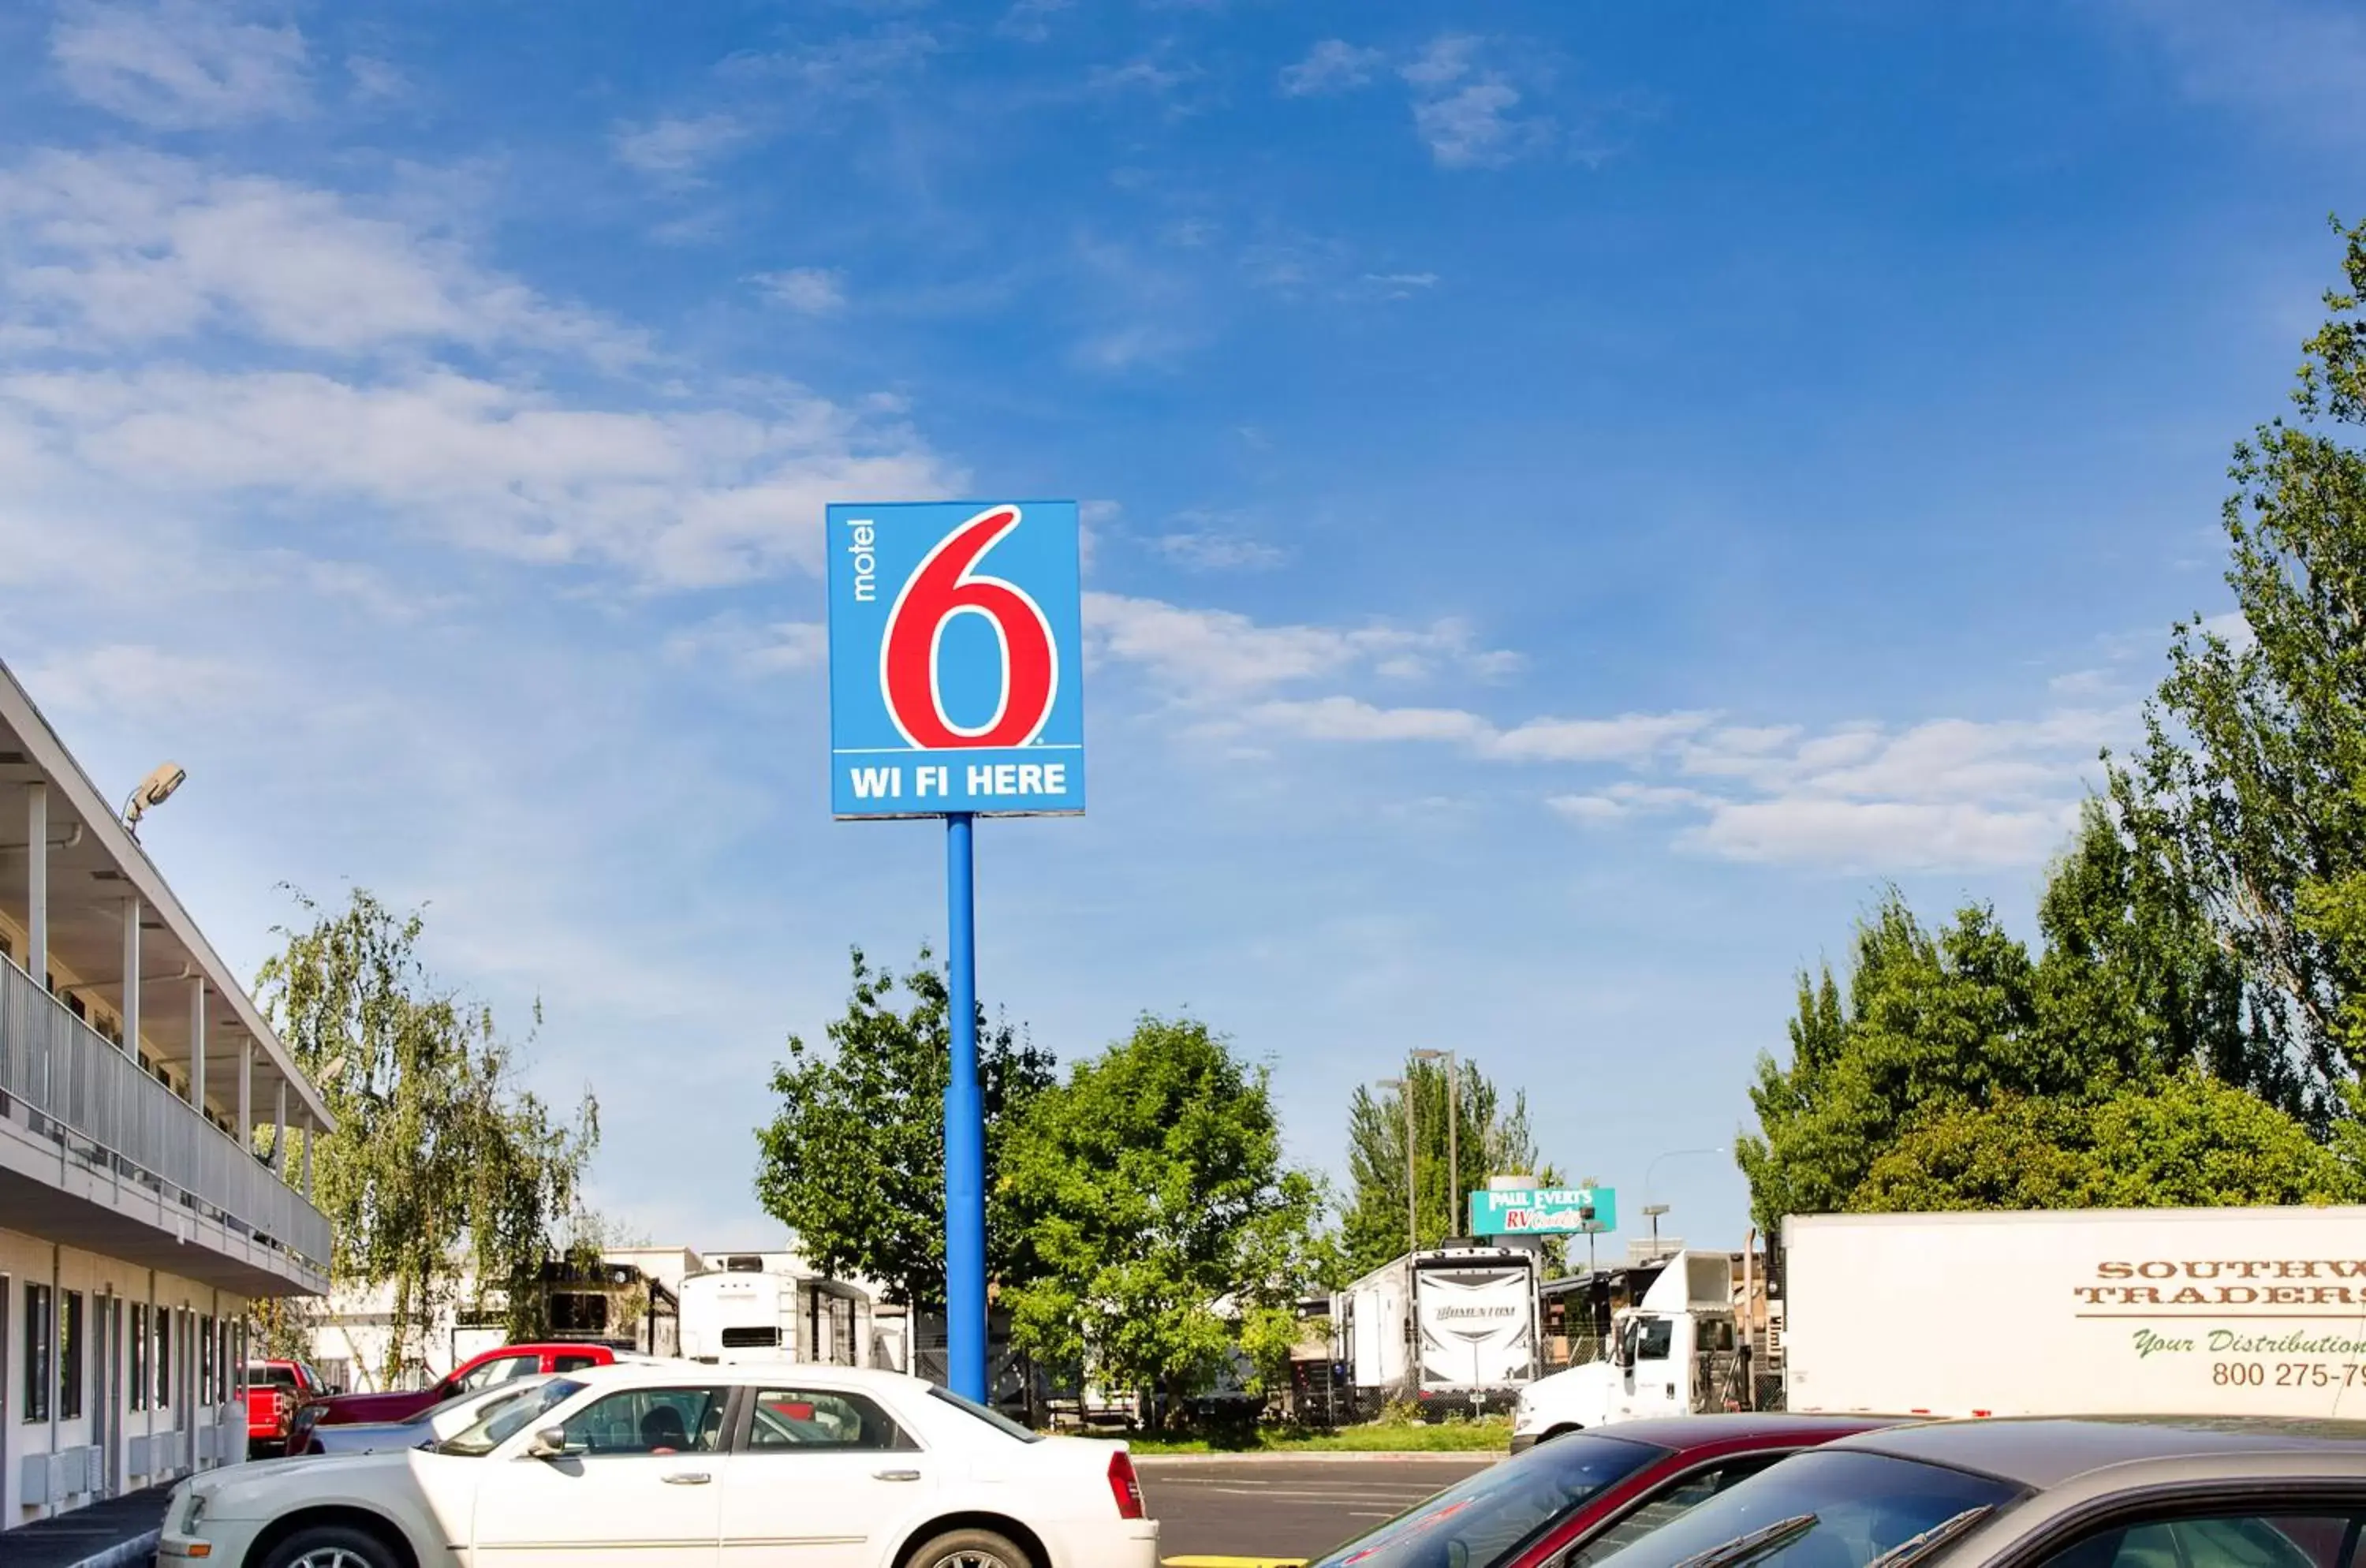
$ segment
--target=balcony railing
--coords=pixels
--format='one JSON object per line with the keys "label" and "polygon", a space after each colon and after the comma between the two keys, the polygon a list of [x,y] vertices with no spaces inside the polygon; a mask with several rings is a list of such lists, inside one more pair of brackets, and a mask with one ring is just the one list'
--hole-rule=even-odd
{"label": "balcony railing", "polygon": [[73,1015],[12,962],[0,961],[0,1109],[12,1100],[28,1111],[34,1130],[55,1138],[91,1167],[130,1179],[325,1272],[330,1262],[331,1233],[328,1221],[303,1195],[102,1035]]}

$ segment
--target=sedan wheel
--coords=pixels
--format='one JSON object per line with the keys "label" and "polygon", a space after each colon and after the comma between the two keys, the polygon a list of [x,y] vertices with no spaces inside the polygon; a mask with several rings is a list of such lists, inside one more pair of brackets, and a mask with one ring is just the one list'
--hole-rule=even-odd
{"label": "sedan wheel", "polygon": [[910,1568],[1035,1568],[1032,1557],[1004,1537],[992,1531],[963,1529],[935,1538],[923,1544],[907,1561]]}
{"label": "sedan wheel", "polygon": [[335,1525],[300,1529],[278,1544],[265,1560],[266,1568],[397,1568],[397,1558],[382,1540],[365,1531]]}

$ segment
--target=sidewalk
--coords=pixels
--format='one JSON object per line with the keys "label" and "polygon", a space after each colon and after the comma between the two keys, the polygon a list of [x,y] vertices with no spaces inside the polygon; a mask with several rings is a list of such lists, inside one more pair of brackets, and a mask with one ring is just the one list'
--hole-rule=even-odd
{"label": "sidewalk", "polygon": [[170,1487],[158,1486],[96,1503],[51,1518],[0,1532],[0,1568],[124,1568],[130,1564],[147,1565],[153,1561]]}

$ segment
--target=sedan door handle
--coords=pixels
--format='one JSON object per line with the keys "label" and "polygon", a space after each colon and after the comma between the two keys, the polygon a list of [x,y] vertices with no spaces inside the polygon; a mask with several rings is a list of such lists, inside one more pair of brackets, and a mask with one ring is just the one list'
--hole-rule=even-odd
{"label": "sedan door handle", "polygon": [[666,1484],[685,1485],[701,1485],[709,1483],[711,1478],[708,1472],[682,1472],[666,1474],[662,1479]]}
{"label": "sedan door handle", "polygon": [[890,1482],[916,1482],[922,1479],[922,1472],[917,1470],[896,1469],[873,1472],[875,1479]]}

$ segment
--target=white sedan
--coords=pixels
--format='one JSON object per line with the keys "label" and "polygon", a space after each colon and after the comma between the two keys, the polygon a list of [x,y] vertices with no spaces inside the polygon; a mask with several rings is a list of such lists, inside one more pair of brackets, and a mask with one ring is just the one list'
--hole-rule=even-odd
{"label": "white sedan", "polygon": [[552,1568],[580,1561],[678,1568],[1156,1568],[1158,1536],[1122,1444],[1040,1436],[931,1384],[901,1374],[804,1364],[713,1366],[678,1361],[606,1366],[559,1376],[433,1447],[232,1467],[182,1482],[168,1503],[159,1562],[208,1561],[237,1568],[390,1568],[464,1562],[471,1568]]}

